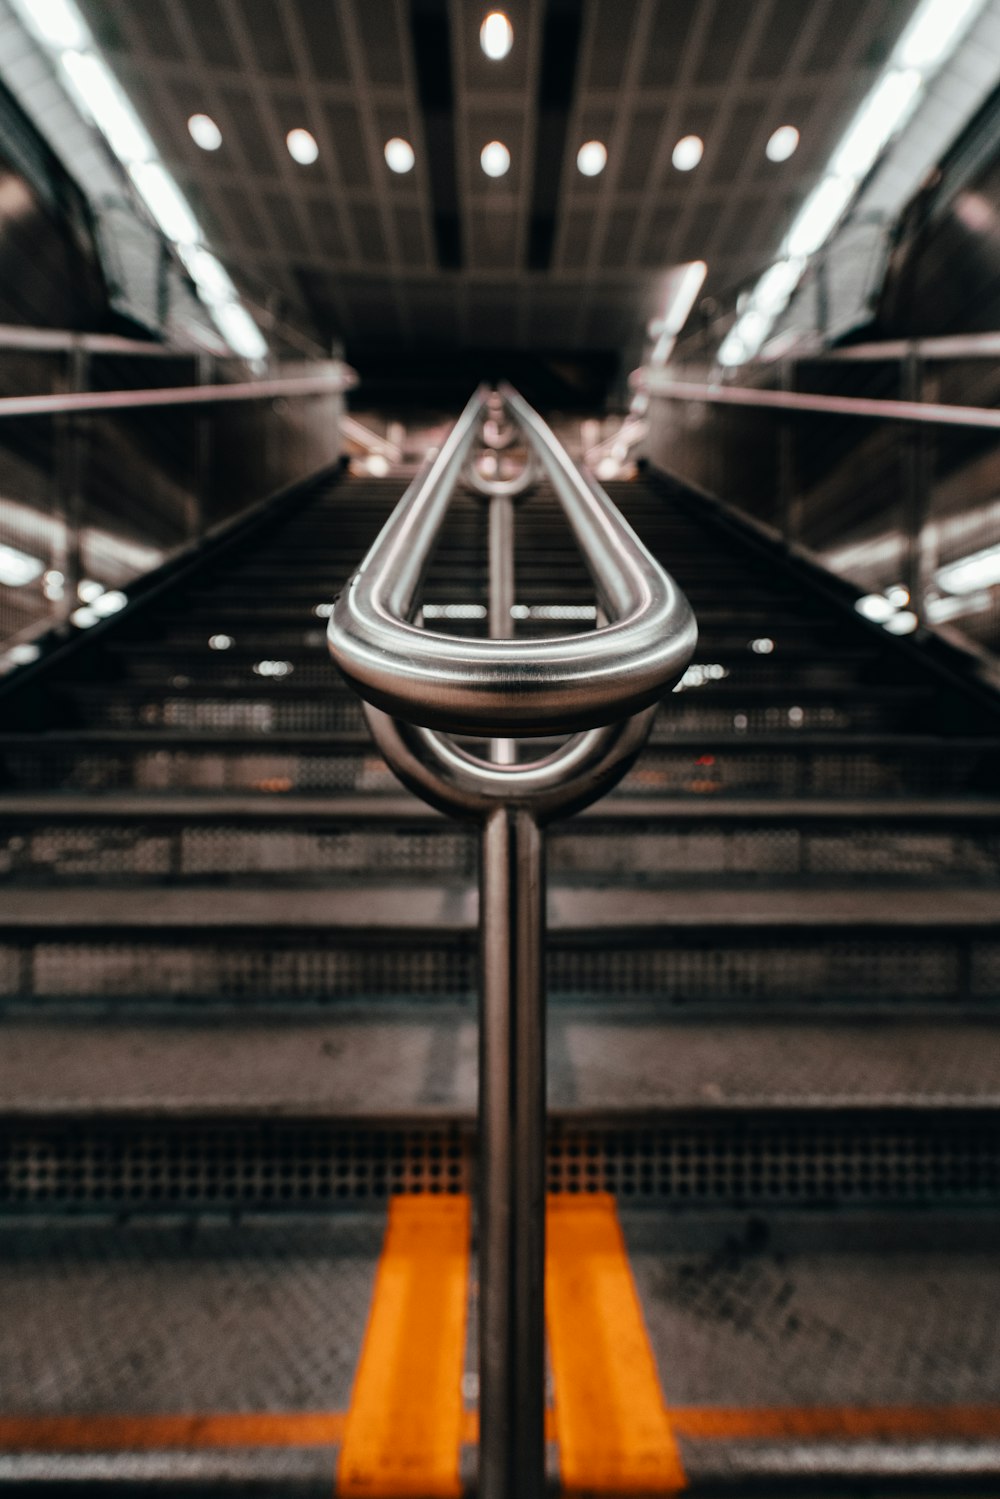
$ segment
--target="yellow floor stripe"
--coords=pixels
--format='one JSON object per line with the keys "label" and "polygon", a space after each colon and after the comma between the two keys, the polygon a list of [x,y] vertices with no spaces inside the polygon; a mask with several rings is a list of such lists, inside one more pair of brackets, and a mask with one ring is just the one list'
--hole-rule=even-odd
{"label": "yellow floor stripe", "polygon": [[338,1445],[342,1438],[346,1419],[343,1412],[238,1412],[210,1414],[54,1416],[0,1416],[0,1451],[56,1452],[189,1450],[241,1447],[309,1447]]}
{"label": "yellow floor stripe", "polygon": [[[344,1411],[183,1414],[0,1416],[0,1452],[108,1452],[249,1447],[334,1447],[342,1441],[347,1417]],[[901,1407],[716,1407],[672,1406],[668,1414],[675,1434],[697,1441],[875,1439],[974,1440],[1000,1437],[1000,1406],[957,1405]],[[479,1434],[478,1412],[470,1409],[461,1414],[461,1442],[476,1445]],[[555,1412],[546,1410],[546,1439],[556,1441]]]}
{"label": "yellow floor stripe", "polygon": [[470,1238],[470,1207],[468,1197],[414,1196],[393,1199],[341,1450],[337,1491],[345,1499],[385,1499],[414,1494],[426,1499],[460,1495],[459,1455],[463,1429],[461,1382],[465,1346]]}
{"label": "yellow floor stripe", "polygon": [[555,1424],[564,1489],[569,1492],[608,1493],[663,1493],[686,1487],[685,1475],[664,1402],[612,1195],[597,1194],[584,1197],[552,1196],[548,1203],[546,1288],[549,1346],[555,1389]]}

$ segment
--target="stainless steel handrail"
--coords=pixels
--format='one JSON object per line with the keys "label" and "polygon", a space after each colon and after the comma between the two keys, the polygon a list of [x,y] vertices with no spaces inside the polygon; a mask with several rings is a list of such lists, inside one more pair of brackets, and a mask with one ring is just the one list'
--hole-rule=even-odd
{"label": "stainless steel handrail", "polygon": [[697,636],[688,602],[595,482],[577,470],[546,425],[510,386],[500,390],[508,414],[517,422],[556,493],[586,561],[609,624],[591,633],[535,642],[511,640],[461,640],[411,624],[422,580],[443,518],[488,404],[486,389],[476,391],[435,459],[413,482],[333,609],[328,632],[329,646],[341,671],[368,702],[410,722],[466,735],[543,735],[580,730],[630,716],[657,700],[689,659]]}
{"label": "stainless steel handrail", "polygon": [[774,409],[791,412],[803,412],[954,427],[1000,430],[1000,410],[921,401],[833,396],[739,386],[718,386],[674,379],[664,372],[645,367],[634,372],[630,379],[632,387],[653,397],[689,402]]}
{"label": "stainless steel handrail", "polygon": [[322,374],[265,379],[227,384],[155,387],[146,389],[28,395],[0,398],[0,419],[119,411],[164,407],[205,405],[335,393],[348,390],[357,383],[357,374],[348,366],[331,361],[331,368]]}
{"label": "stainless steel handrail", "polygon": [[[479,1102],[479,1265],[480,1431],[478,1491],[482,1499],[542,1499],[545,1490],[543,1293],[545,1220],[544,827],[553,817],[581,809],[611,789],[634,761],[646,740],[659,699],[685,668],[698,636],[690,606],[601,489],[577,471],[541,418],[508,386],[496,394],[478,389],[438,454],[413,481],[332,612],[328,637],[334,660],[365,701],[366,718],[378,746],[401,780],[431,805],[481,825],[480,900],[481,950]],[[550,480],[583,553],[610,624],[584,635],[534,642],[513,639],[515,493],[526,490],[537,468]],[[490,639],[471,641],[432,632],[416,625],[423,576],[453,492],[463,479],[489,503]],[[513,481],[474,478],[468,457],[479,432],[492,447],[503,412],[529,447],[526,470]],[[521,763],[512,737],[570,735],[552,751]],[[491,739],[489,760],[441,734],[440,729]]]}

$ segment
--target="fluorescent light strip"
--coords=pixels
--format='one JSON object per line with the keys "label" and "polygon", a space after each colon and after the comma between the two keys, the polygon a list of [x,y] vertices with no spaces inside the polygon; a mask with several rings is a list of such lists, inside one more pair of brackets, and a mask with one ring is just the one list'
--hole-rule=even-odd
{"label": "fluorescent light strip", "polygon": [[216,258],[203,247],[204,234],[186,198],[157,155],[156,149],[123,88],[98,52],[90,32],[74,0],[11,0],[11,5],[28,31],[50,52],[67,92],[83,117],[97,127],[128,174],[161,232],[174,244],[200,295],[223,337],[236,354],[253,362],[263,359],[268,347],[258,326],[239,300],[231,279]]}
{"label": "fluorescent light strip", "polygon": [[774,323],[789,302],[808,261],[836,229],[866,175],[888,143],[914,112],[923,87],[951,54],[987,0],[922,0],[882,75],[862,103],[833,154],[825,174],[803,204],[782,245],[779,259],[761,278],[750,295],[747,306],[722,343],[716,356],[721,366],[736,367],[757,355]]}

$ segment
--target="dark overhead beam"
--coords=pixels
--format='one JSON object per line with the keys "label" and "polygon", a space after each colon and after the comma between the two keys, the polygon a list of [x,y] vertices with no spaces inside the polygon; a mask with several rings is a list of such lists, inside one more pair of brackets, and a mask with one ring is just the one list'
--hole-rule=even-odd
{"label": "dark overhead beam", "polygon": [[453,83],[452,78],[451,41],[447,0],[410,0],[410,24],[419,96],[428,156],[433,222],[438,264],[443,269],[459,269],[463,263],[457,182]]}
{"label": "dark overhead beam", "polygon": [[574,90],[582,24],[583,7],[578,0],[548,0],[543,23],[542,53],[537,102],[537,127],[530,211],[527,263],[530,269],[545,270],[550,268],[555,238],[558,197]]}

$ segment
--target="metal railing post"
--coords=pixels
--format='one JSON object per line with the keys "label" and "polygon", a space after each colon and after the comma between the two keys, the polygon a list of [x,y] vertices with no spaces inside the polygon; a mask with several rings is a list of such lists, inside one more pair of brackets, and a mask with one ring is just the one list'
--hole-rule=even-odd
{"label": "metal railing post", "polygon": [[479,1227],[480,1444],[479,1495],[485,1499],[542,1499],[545,1485],[544,1403],[545,1088],[544,937],[544,839],[536,819],[526,809],[500,805],[484,821],[481,846],[481,945]]}
{"label": "metal railing post", "polygon": [[[926,429],[911,422],[902,431],[903,490],[903,529],[906,561],[904,581],[910,596],[910,607],[921,619],[924,611],[926,587],[924,560],[924,534],[929,502],[929,477],[930,449]],[[918,403],[923,398],[923,362],[914,349],[903,358],[901,371],[902,399]]]}

